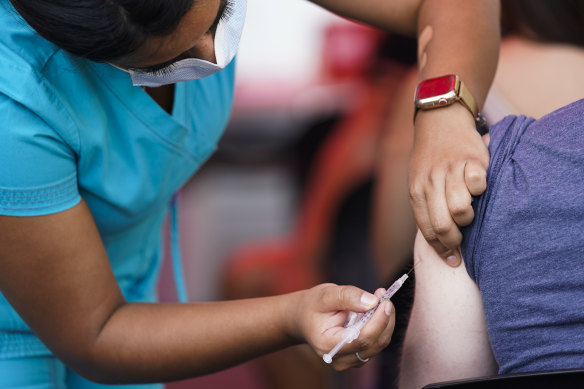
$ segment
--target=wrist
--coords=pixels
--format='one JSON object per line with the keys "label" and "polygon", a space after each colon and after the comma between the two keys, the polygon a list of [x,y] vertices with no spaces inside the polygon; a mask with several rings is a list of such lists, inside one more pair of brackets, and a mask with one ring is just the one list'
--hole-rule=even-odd
{"label": "wrist", "polygon": [[[440,132],[449,134],[453,134],[461,130],[465,133],[474,129],[475,121],[466,108],[459,104],[453,104],[440,109],[430,110],[420,110],[414,119],[414,128],[416,134],[427,133],[435,133]],[[434,134],[431,138],[435,139]]]}
{"label": "wrist", "polygon": [[302,327],[302,308],[307,290],[303,290],[286,294],[279,296],[278,308],[279,326],[285,339],[289,346],[299,344],[305,342]]}

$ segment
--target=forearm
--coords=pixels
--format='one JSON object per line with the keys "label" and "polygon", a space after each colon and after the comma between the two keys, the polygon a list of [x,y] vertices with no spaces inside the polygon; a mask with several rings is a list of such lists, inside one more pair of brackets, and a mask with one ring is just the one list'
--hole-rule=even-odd
{"label": "forearm", "polygon": [[69,357],[65,356],[66,362],[88,378],[105,383],[156,382],[183,379],[216,371],[272,351],[301,342],[289,326],[291,309],[297,302],[299,293],[276,297],[215,303],[189,304],[124,304],[113,313],[97,336],[89,341],[83,348],[77,347],[79,358],[74,354]]}
{"label": "forearm", "polygon": [[[338,342],[346,318],[340,311],[366,312],[378,303],[375,297],[355,287],[324,284],[302,291],[276,297],[205,304],[130,304],[125,301],[117,284],[99,235],[86,204],[82,202],[70,209],[56,214],[34,217],[0,217],[0,291],[44,344],[64,363],[89,379],[108,383],[121,382],[126,383],[172,381],[212,372],[274,350],[306,341],[319,356],[328,351]],[[393,315],[382,309],[362,331],[360,339],[344,349],[333,362],[334,369],[341,370],[360,365],[353,353],[366,350],[369,355],[375,355],[388,344],[393,327]]]}
{"label": "forearm", "polygon": [[495,73],[498,57],[500,38],[500,8],[498,0],[423,0],[420,10],[418,21],[419,57],[419,79],[425,79],[448,74],[458,74],[467,86],[480,107],[484,102]]}
{"label": "forearm", "polygon": [[362,0],[358,1],[352,0],[310,0],[313,2],[341,16],[377,27],[384,30],[402,33],[408,35],[415,35],[418,10],[421,0]]}
{"label": "forearm", "polygon": [[[471,204],[472,196],[479,196],[486,189],[486,173],[489,161],[489,154],[476,128],[476,122],[468,109],[461,104],[453,104],[437,109],[421,110],[415,115],[414,145],[410,166],[409,190],[411,204],[418,227],[432,247],[452,266],[456,266],[461,262],[457,249],[463,239],[458,226],[469,225],[474,216]],[[457,74],[473,97],[479,110],[483,105],[496,69],[500,37],[499,24],[499,0],[423,0],[418,25],[418,55],[419,79],[426,79],[451,74]]]}

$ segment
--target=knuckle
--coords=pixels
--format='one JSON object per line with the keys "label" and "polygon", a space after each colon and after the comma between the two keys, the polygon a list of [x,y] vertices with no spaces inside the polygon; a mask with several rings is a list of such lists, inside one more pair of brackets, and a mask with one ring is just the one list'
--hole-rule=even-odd
{"label": "knuckle", "polygon": [[452,224],[443,219],[440,219],[433,222],[433,229],[436,235],[439,236],[447,235],[450,231],[452,226],[450,225]]}
{"label": "knuckle", "polygon": [[437,236],[432,226],[425,226],[427,227],[420,228],[420,230],[426,241],[431,242],[433,242],[437,240]]}
{"label": "knuckle", "polygon": [[409,185],[409,196],[410,202],[414,205],[419,204],[423,202],[425,197],[423,188],[420,185],[413,183]]}
{"label": "knuckle", "polygon": [[369,334],[368,336],[363,336],[362,338],[358,338],[356,341],[356,346],[360,351],[365,350],[373,346],[374,342],[371,338],[372,335]]}
{"label": "knuckle", "polygon": [[455,220],[455,221],[458,226],[464,226],[470,224],[474,218],[474,213],[472,209],[472,208],[467,212],[456,215],[452,215]]}
{"label": "knuckle", "polygon": [[428,176],[428,183],[430,187],[434,187],[441,184],[439,183],[444,180],[443,175],[433,175],[435,174]]}
{"label": "knuckle", "polygon": [[330,304],[332,299],[331,298],[331,288],[327,285],[322,284],[313,288],[312,291],[315,291],[315,295],[317,296],[318,300],[323,302],[326,304]]}
{"label": "knuckle", "polygon": [[350,298],[350,291],[349,287],[345,286],[338,288],[338,293],[337,297],[339,302],[344,305],[345,305],[349,302]]}
{"label": "knuckle", "polygon": [[465,175],[465,179],[467,186],[470,186],[474,188],[481,188],[486,186],[486,171],[479,169],[468,169]]}
{"label": "knuckle", "polygon": [[380,348],[384,348],[388,345],[389,345],[392,339],[392,335],[390,334],[386,335],[384,335],[380,336],[378,344]]}
{"label": "knuckle", "polygon": [[453,201],[450,207],[450,214],[456,217],[462,217],[466,216],[469,212],[473,210],[469,203],[458,201]]}
{"label": "knuckle", "polygon": [[486,180],[486,173],[487,172],[482,169],[469,169],[466,175],[468,180],[472,181],[473,182],[481,182],[485,180]]}

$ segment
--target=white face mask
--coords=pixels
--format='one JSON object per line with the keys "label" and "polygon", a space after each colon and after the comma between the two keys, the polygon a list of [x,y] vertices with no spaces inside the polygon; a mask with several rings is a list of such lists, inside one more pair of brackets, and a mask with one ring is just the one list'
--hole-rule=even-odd
{"label": "white face mask", "polygon": [[160,74],[146,72],[135,70],[125,70],[131,77],[134,86],[139,86],[156,87],[169,84],[203,78],[209,76],[226,67],[233,59],[237,53],[245,19],[247,0],[230,0],[234,3],[230,14],[222,18],[217,25],[214,40],[214,46],[216,63],[196,58],[189,58],[178,61],[171,66],[171,68]]}

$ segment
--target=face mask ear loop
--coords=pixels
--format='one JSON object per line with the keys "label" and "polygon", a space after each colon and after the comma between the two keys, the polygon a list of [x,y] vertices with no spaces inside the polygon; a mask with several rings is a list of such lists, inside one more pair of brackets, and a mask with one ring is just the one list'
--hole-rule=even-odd
{"label": "face mask ear loop", "polygon": [[188,302],[188,297],[182,264],[180,247],[178,213],[178,204],[179,190],[173,196],[170,203],[170,234],[171,256],[174,278],[178,300],[179,302],[184,303]]}
{"label": "face mask ear loop", "polygon": [[109,63],[108,64],[119,70],[120,70],[128,74],[130,74],[129,70],[123,68],[116,65],[112,63],[107,62]]}

